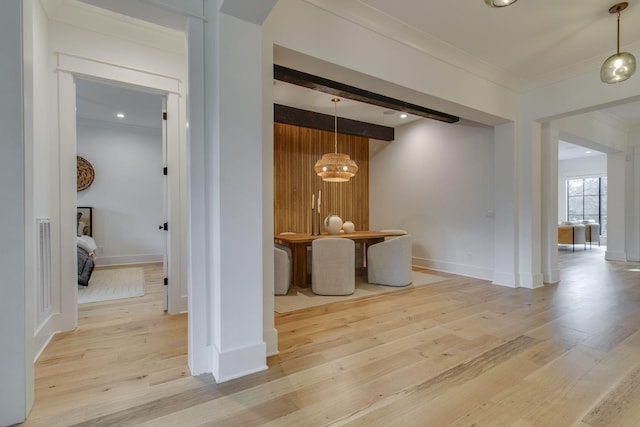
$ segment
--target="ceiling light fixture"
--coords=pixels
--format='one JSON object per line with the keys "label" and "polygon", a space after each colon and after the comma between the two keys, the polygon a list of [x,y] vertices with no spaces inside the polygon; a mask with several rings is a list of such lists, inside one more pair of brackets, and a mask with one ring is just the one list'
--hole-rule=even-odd
{"label": "ceiling light fixture", "polygon": [[315,172],[321,177],[323,181],[334,182],[347,182],[358,172],[358,165],[346,154],[338,153],[337,148],[337,103],[341,100],[338,98],[333,98],[334,106],[334,153],[329,153],[322,155],[322,158],[317,161],[314,167]]}
{"label": "ceiling light fixture", "polygon": [[624,81],[631,77],[636,72],[636,60],[634,56],[627,52],[620,52],[620,12],[628,7],[628,2],[622,2],[612,6],[609,10],[609,13],[613,14],[613,13],[617,14],[617,53],[606,59],[601,68],[600,75],[602,82],[610,84]]}
{"label": "ceiling light fixture", "polygon": [[117,112],[116,117],[121,119],[124,118],[125,118],[125,114],[123,113],[118,113]]}
{"label": "ceiling light fixture", "polygon": [[497,8],[500,7],[505,7],[510,5],[516,2],[518,0],[485,0],[485,2],[488,6]]}
{"label": "ceiling light fixture", "polygon": [[406,113],[402,113],[400,116],[400,118],[407,118],[407,114]]}

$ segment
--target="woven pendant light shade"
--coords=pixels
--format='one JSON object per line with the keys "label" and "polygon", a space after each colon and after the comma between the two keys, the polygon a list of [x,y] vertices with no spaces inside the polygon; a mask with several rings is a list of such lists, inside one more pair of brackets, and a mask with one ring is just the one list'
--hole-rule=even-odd
{"label": "woven pendant light shade", "polygon": [[323,181],[332,182],[347,182],[358,172],[358,167],[355,161],[351,160],[349,155],[337,152],[337,103],[341,100],[338,98],[333,98],[334,106],[334,144],[335,152],[323,154],[321,159],[316,162],[314,169],[317,175],[321,177]]}
{"label": "woven pendant light shade", "polygon": [[317,161],[314,167],[315,172],[325,181],[332,182],[347,182],[358,172],[358,165],[352,160],[351,160],[349,155],[340,153],[328,153],[323,155],[321,159]]}

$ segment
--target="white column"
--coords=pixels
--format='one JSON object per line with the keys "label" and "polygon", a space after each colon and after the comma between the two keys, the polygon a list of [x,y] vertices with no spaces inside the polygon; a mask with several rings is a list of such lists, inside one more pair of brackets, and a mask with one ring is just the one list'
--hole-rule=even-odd
{"label": "white column", "polygon": [[640,262],[640,165],[640,146],[632,143],[634,137],[640,134],[640,128],[638,131],[630,133],[629,160],[626,195],[627,204],[626,209],[626,222],[627,232],[625,233],[628,238],[626,242],[626,247],[627,253],[626,255],[627,261]]}
{"label": "white column", "polygon": [[212,245],[209,256],[212,315],[211,324],[212,362],[214,378],[220,382],[266,369],[266,347],[263,337],[263,173],[262,52],[261,27],[217,11],[213,2],[205,2],[205,74],[207,122],[205,126],[206,144],[212,147],[211,153],[205,153],[206,181],[210,187],[212,196],[207,219],[212,225],[208,235]]}
{"label": "white column", "polygon": [[607,156],[607,171],[608,183],[607,206],[607,250],[604,257],[608,260],[619,261],[627,261],[626,250],[625,221],[625,178],[627,165],[625,153],[609,153]]}
{"label": "white column", "polygon": [[494,133],[494,258],[494,264],[493,283],[506,286],[517,287],[517,251],[518,245],[517,222],[516,159],[515,128],[513,122],[494,127]]}
{"label": "white column", "polygon": [[541,270],[541,128],[540,123],[523,120],[520,126],[517,156],[518,160],[518,194],[519,258],[518,262],[519,270],[519,286],[527,288],[536,288],[544,285]]}
{"label": "white column", "polygon": [[559,136],[558,131],[552,128],[549,123],[545,123],[542,127],[542,201],[542,263],[543,281],[546,283],[557,283],[560,279],[558,264],[557,237],[558,209],[558,146]]}
{"label": "white column", "polygon": [[[58,201],[52,201],[57,208],[53,208],[52,223],[52,245],[59,245],[59,275],[52,275],[52,283],[54,290],[58,289],[60,294],[59,314],[56,326],[57,331],[66,331],[75,329],[78,323],[77,294],[75,287],[66,285],[76,282],[78,276],[76,250],[76,241],[75,236],[77,228],[76,212],[77,200],[77,167],[76,156],[77,152],[76,137],[76,92],[73,74],[58,70],[57,86],[58,94],[65,94],[58,97],[58,121],[59,133],[57,159],[53,158],[59,164],[52,168],[56,176],[52,180],[53,186],[60,196]],[[52,253],[52,262],[55,262],[55,249]]]}
{"label": "white column", "polygon": [[23,421],[29,409],[28,392],[33,390],[33,383],[27,384],[27,365],[34,362],[29,360],[27,348],[27,336],[33,337],[33,331],[26,332],[25,293],[25,228],[24,171],[22,73],[22,21],[20,0],[8,0],[0,2],[0,73],[0,94],[0,127],[2,131],[0,135],[0,189],[0,219],[0,245],[2,249],[0,259],[0,271],[2,271],[2,296],[0,300],[0,392],[0,425],[11,425]]}
{"label": "white column", "polygon": [[273,249],[274,217],[274,176],[273,149],[274,145],[273,118],[273,43],[263,36],[262,59],[262,73],[263,79],[262,83],[263,145],[262,199],[263,209],[262,221],[263,229],[263,292],[264,296],[263,303],[263,334],[267,349],[267,355],[278,354],[278,334],[274,324],[274,253]]}
{"label": "white column", "polygon": [[190,208],[190,248],[189,282],[190,288],[188,327],[189,337],[188,343],[189,367],[193,376],[212,372],[211,343],[211,310],[208,286],[211,280],[207,273],[207,264],[209,253],[207,241],[209,222],[206,214],[208,203],[211,197],[205,182],[206,171],[205,114],[204,21],[188,16],[186,28],[188,43],[187,51],[188,59],[189,81],[187,92],[187,115],[189,127],[188,133],[190,188],[189,198]]}

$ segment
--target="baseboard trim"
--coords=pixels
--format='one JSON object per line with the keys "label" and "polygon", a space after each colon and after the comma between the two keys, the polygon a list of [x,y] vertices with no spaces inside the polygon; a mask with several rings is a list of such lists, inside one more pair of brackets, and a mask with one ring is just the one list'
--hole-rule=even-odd
{"label": "baseboard trim", "polygon": [[492,282],[492,284],[502,286],[513,288],[517,288],[517,279],[515,273],[501,272],[494,272]]}
{"label": "baseboard trim", "polygon": [[95,266],[107,266],[122,265],[139,264],[156,263],[163,262],[163,258],[164,258],[162,254],[140,254],[138,255],[108,256],[98,256],[95,261]]}
{"label": "baseboard trim", "polygon": [[560,271],[559,269],[555,269],[548,272],[544,274],[543,280],[545,284],[556,284],[560,282]]}
{"label": "baseboard trim", "polygon": [[626,252],[618,251],[606,251],[605,254],[605,259],[611,261],[620,261],[625,262],[627,261]]}
{"label": "baseboard trim", "polygon": [[468,265],[428,259],[423,258],[413,257],[412,260],[412,264],[416,266],[449,273],[470,277],[486,280],[492,280],[492,270],[482,267]]}
{"label": "baseboard trim", "polygon": [[519,283],[520,287],[522,287],[530,289],[534,289],[539,288],[544,286],[543,276],[540,272],[536,274],[521,274]]}
{"label": "baseboard trim", "polygon": [[38,326],[33,338],[35,356],[34,354],[34,363],[36,363],[42,353],[47,347],[53,338],[59,331],[55,330],[53,326],[55,322],[55,315],[51,315]]}
{"label": "baseboard trim", "polygon": [[238,378],[268,369],[266,362],[266,345],[264,341],[253,345],[222,352],[214,346],[213,349],[213,375],[217,383],[229,381]]}
{"label": "baseboard trim", "polygon": [[279,354],[278,343],[278,332],[276,328],[269,328],[264,330],[263,335],[264,340],[266,345],[267,356],[271,356]]}

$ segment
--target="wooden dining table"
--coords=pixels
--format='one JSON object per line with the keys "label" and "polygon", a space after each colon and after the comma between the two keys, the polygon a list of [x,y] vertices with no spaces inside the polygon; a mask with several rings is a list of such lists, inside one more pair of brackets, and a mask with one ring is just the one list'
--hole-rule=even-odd
{"label": "wooden dining table", "polygon": [[386,237],[403,235],[403,232],[385,231],[355,231],[352,233],[326,234],[314,235],[306,233],[286,234],[279,234],[274,236],[274,243],[285,245],[291,249],[292,259],[292,275],[293,285],[300,287],[308,287],[307,282],[307,264],[306,260],[307,254],[307,247],[311,246],[314,240],[324,238],[347,238],[363,244],[363,253],[366,258],[366,246],[381,242]]}

